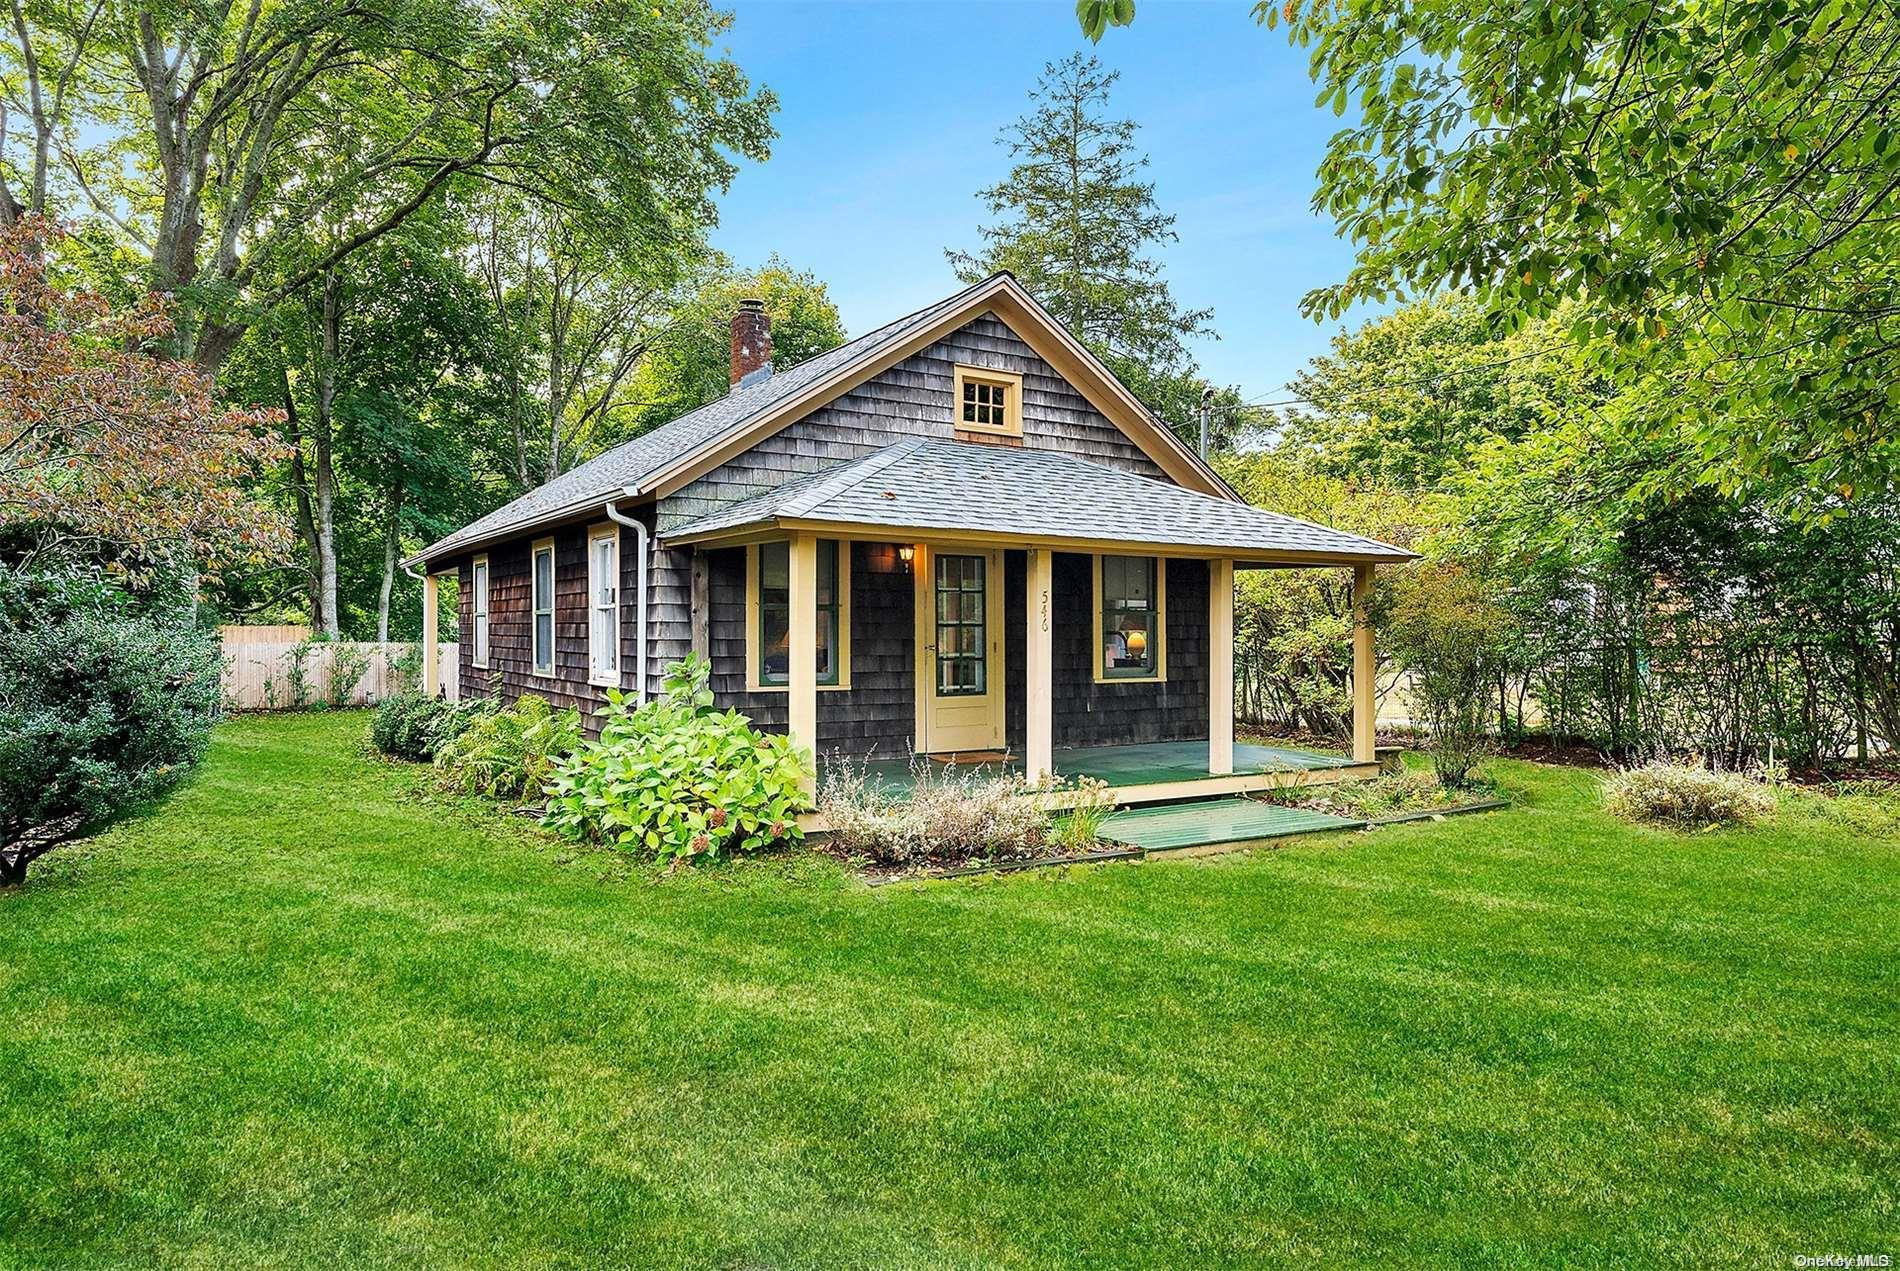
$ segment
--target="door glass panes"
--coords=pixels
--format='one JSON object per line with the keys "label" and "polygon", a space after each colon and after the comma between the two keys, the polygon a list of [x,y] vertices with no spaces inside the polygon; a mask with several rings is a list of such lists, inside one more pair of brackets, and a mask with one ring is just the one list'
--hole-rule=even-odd
{"label": "door glass panes", "polygon": [[1154,675],[1156,665],[1156,581],[1157,563],[1154,557],[1102,556],[1101,561],[1103,657],[1102,672],[1105,677],[1134,677]]}
{"label": "door glass panes", "polygon": [[936,636],[937,692],[939,696],[983,695],[987,688],[986,639],[986,560],[983,556],[941,555],[936,557]]}

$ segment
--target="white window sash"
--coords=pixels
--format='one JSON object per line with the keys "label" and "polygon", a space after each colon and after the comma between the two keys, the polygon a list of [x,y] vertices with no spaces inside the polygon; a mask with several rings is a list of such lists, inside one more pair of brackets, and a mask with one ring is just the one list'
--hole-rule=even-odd
{"label": "white window sash", "polygon": [[[549,675],[553,673],[555,657],[554,644],[554,626],[555,554],[551,544],[535,548],[531,556],[531,639],[533,667],[536,674]],[[544,555],[548,560],[547,585],[544,593],[539,562]],[[547,640],[543,643],[541,619],[547,617]]]}
{"label": "white window sash", "polygon": [[618,535],[616,531],[596,534],[589,539],[590,678],[597,684],[617,685],[619,673],[619,550]]}

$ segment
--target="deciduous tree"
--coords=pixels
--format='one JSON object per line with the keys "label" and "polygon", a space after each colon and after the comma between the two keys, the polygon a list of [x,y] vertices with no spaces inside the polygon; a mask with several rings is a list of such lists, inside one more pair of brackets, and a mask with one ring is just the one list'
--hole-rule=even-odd
{"label": "deciduous tree", "polygon": [[283,546],[282,524],[248,497],[243,485],[256,469],[282,454],[272,411],[226,409],[215,402],[210,379],[200,368],[150,352],[173,332],[170,307],[151,294],[129,307],[115,307],[97,292],[62,285],[52,277],[48,250],[62,239],[39,222],[27,220],[0,234],[0,523],[29,533],[37,556],[107,547],[129,558],[171,561],[181,567],[218,566],[271,554]]}

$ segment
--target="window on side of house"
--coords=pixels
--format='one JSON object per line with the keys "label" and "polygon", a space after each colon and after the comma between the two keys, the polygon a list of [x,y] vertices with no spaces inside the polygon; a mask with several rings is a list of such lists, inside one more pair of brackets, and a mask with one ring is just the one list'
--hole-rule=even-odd
{"label": "window on side of house", "polygon": [[619,680],[619,650],[620,624],[618,584],[620,571],[618,526],[607,524],[590,530],[588,549],[589,571],[589,653],[590,679],[595,685],[616,686]]}
{"label": "window on side of house", "polygon": [[471,573],[471,621],[472,665],[485,669],[489,666],[490,654],[489,586],[490,566],[488,555],[474,557]]}
{"label": "window on side of house", "polygon": [[[748,547],[748,581],[750,617],[748,636],[749,686],[754,689],[772,689],[789,687],[790,604],[789,599],[790,543],[774,542]],[[829,687],[848,687],[848,547],[837,540],[821,539],[816,542],[816,665],[818,685]]]}
{"label": "window on side of house", "polygon": [[1022,378],[1016,374],[958,365],[955,369],[953,388],[953,427],[958,430],[1021,436],[1022,432],[1021,402]]}
{"label": "window on side of house", "polygon": [[534,544],[531,560],[532,658],[533,674],[552,677],[555,663],[555,552],[553,539],[544,539]]}
{"label": "window on side of house", "polygon": [[1102,679],[1161,678],[1162,669],[1164,577],[1162,563],[1157,557],[1103,555],[1096,558],[1096,588],[1100,658],[1098,677]]}

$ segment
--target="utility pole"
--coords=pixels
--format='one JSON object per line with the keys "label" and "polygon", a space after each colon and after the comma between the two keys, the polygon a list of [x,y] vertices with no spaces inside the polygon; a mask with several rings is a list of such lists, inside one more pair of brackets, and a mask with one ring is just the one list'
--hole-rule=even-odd
{"label": "utility pole", "polygon": [[1211,405],[1215,392],[1213,386],[1208,386],[1204,390],[1200,400],[1199,417],[1199,453],[1204,460],[1207,456],[1210,446],[1210,417]]}

